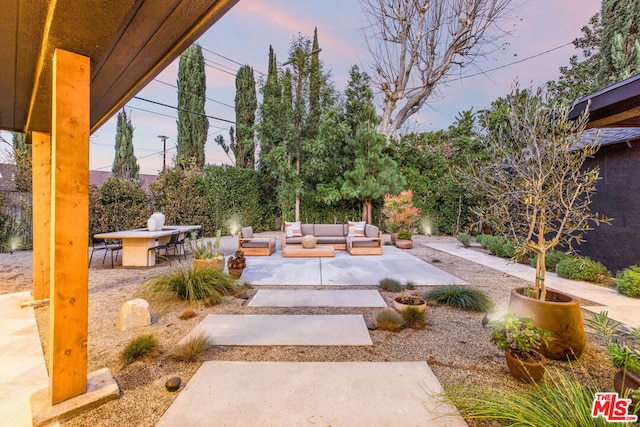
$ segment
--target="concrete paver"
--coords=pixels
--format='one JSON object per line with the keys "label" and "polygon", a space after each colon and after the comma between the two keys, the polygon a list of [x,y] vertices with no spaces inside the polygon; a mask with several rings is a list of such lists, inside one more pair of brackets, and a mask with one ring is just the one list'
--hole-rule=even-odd
{"label": "concrete paver", "polygon": [[217,345],[266,345],[349,346],[373,346],[363,315],[213,315],[209,314],[179,343],[183,343],[190,337],[204,333],[208,336],[210,343]]}
{"label": "concrete paver", "polygon": [[181,426],[185,427],[196,426],[330,426],[334,427],[375,426],[443,426],[456,427],[467,426],[454,407],[435,395],[443,391],[440,384],[426,362],[244,362],[210,361],[203,364],[159,421],[157,427]]}
{"label": "concrete paver", "polygon": [[257,291],[254,297],[249,301],[248,306],[292,307],[387,307],[387,304],[377,290],[281,290],[263,289]]}

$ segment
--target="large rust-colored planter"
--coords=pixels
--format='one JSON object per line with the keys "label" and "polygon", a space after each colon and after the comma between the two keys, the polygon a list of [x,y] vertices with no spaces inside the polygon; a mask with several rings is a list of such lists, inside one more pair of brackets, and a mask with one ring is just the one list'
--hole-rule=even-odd
{"label": "large rust-colored planter", "polygon": [[575,359],[580,356],[586,345],[586,339],[579,302],[575,297],[547,288],[547,301],[542,301],[522,295],[530,288],[516,288],[511,291],[509,306],[509,310],[523,317],[528,317],[533,319],[536,325],[553,333],[553,339],[548,344],[542,343],[541,353],[548,358],[559,360]]}
{"label": "large rust-colored planter", "polygon": [[[627,389],[633,390],[633,389],[637,390],[640,389],[640,377],[629,370],[619,369],[616,373],[614,377],[614,387],[620,396],[624,396]],[[634,400],[634,404],[639,402]],[[628,397],[631,398],[630,394]]]}
{"label": "large rust-colored planter", "polygon": [[543,355],[535,351],[531,352],[537,353],[540,358],[540,362],[530,362],[524,361],[514,356],[510,351],[506,351],[505,356],[507,365],[510,372],[515,378],[524,382],[536,382],[540,380],[544,377],[547,361]]}
{"label": "large rust-colored planter", "polygon": [[400,249],[412,249],[413,245],[413,241],[411,240],[403,240],[399,239],[397,240],[396,241],[396,247]]}

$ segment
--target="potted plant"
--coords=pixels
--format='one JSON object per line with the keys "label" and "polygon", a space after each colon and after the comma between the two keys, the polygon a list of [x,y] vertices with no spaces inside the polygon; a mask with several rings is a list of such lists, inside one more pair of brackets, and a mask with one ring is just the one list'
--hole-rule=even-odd
{"label": "potted plant", "polygon": [[246,260],[244,256],[244,252],[239,250],[235,252],[235,254],[228,259],[227,264],[229,275],[235,279],[239,279],[242,274],[243,270],[246,266]]}
{"label": "potted plant", "polygon": [[517,88],[505,101],[506,113],[489,112],[485,120],[494,119],[501,122],[490,126],[483,140],[488,155],[487,159],[470,163],[456,173],[463,186],[479,197],[479,204],[476,211],[480,223],[491,226],[494,233],[514,243],[513,258],[515,262],[529,255],[537,255],[532,286],[512,290],[508,309],[524,317],[531,317],[539,327],[553,331],[554,340],[548,345],[543,344],[541,350],[545,356],[556,359],[577,358],[587,345],[579,302],[575,297],[545,287],[546,253],[559,245],[571,250],[572,245],[583,240],[585,232],[598,224],[608,222],[607,218],[590,211],[589,205],[599,177],[598,170],[585,166],[585,161],[597,152],[598,144],[580,142],[580,134],[585,129],[588,119],[586,113],[574,120],[568,119],[569,107],[551,102],[542,89],[521,91]]}
{"label": "potted plant", "polygon": [[221,230],[217,230],[216,237],[214,244],[211,241],[205,242],[203,237],[197,241],[195,233],[191,233],[191,238],[185,239],[185,244],[192,255],[193,259],[192,261],[195,269],[202,268],[216,268],[222,270],[224,265],[224,255],[218,252],[220,246],[221,236]]}
{"label": "potted plant", "polygon": [[539,351],[541,343],[551,340],[551,332],[537,327],[532,318],[522,318],[510,311],[500,319],[489,323],[492,331],[491,342],[505,352],[506,363],[511,374],[516,378],[522,381],[529,382],[539,381],[544,376],[546,359]]}
{"label": "potted plant", "polygon": [[406,190],[397,195],[387,194],[384,198],[384,203],[382,212],[385,217],[385,224],[391,233],[391,240],[392,244],[396,244],[398,234],[398,230],[403,228],[410,229],[418,219],[420,215],[420,209],[414,207],[412,202],[413,196],[412,190]]}
{"label": "potted plant", "polygon": [[394,298],[394,308],[399,311],[403,311],[405,309],[410,306],[415,307],[423,313],[426,309],[426,300],[419,296],[420,295],[405,294],[403,289],[400,295]]}
{"label": "potted plant", "polygon": [[608,317],[608,311],[593,315],[587,322],[595,331],[594,333],[598,338],[599,345],[604,348],[613,367],[617,369],[614,378],[614,389],[622,396],[626,396],[628,389],[631,396],[636,403],[640,402],[640,328],[627,328],[619,322],[613,320]]}
{"label": "potted plant", "polygon": [[413,246],[412,238],[412,234],[409,230],[403,229],[398,232],[398,234],[396,242],[396,247],[400,248],[401,249],[411,249]]}

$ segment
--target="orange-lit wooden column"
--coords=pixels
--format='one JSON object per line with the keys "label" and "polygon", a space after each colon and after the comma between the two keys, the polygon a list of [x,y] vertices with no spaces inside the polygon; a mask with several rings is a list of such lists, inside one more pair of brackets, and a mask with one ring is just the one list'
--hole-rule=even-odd
{"label": "orange-lit wooden column", "polygon": [[34,283],[33,296],[35,301],[50,298],[50,268],[51,196],[51,139],[49,134],[37,132],[32,132],[32,195],[33,229],[33,277]]}
{"label": "orange-lit wooden column", "polygon": [[73,397],[85,393],[87,388],[88,285],[88,222],[89,202],[88,189],[89,185],[90,87],[90,58],[58,49],[54,53],[53,65],[51,186],[52,190],[51,215],[51,274],[49,388],[53,405]]}

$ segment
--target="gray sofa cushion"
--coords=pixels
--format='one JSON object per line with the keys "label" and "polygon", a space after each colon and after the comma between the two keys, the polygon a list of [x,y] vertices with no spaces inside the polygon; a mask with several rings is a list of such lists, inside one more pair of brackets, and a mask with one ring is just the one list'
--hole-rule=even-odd
{"label": "gray sofa cushion", "polygon": [[314,224],[314,235],[318,237],[323,236],[336,236],[345,237],[345,224]]}
{"label": "gray sofa cushion", "polygon": [[287,238],[286,239],[286,244],[301,244],[302,242],[302,238],[300,237],[289,237]]}
{"label": "gray sofa cushion", "polygon": [[[241,246],[245,248],[267,248],[269,245],[269,240],[267,239],[255,239],[250,241],[242,242]],[[271,242],[272,246],[274,246],[275,245],[273,241]]]}
{"label": "gray sofa cushion", "polygon": [[241,230],[242,237],[246,239],[251,239],[254,237],[253,234],[252,227],[243,227]]}
{"label": "gray sofa cushion", "polygon": [[346,240],[345,241],[345,237],[337,236],[317,236],[317,244],[321,245],[324,244],[345,244]]}
{"label": "gray sofa cushion", "polygon": [[378,238],[379,236],[379,231],[378,227],[375,226],[370,224],[367,224],[365,228],[365,236],[369,238]]}
{"label": "gray sofa cushion", "polygon": [[301,229],[303,236],[306,235],[314,235],[314,224],[301,224]]}

